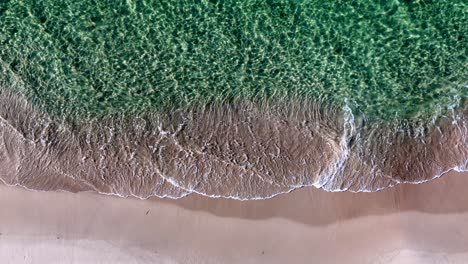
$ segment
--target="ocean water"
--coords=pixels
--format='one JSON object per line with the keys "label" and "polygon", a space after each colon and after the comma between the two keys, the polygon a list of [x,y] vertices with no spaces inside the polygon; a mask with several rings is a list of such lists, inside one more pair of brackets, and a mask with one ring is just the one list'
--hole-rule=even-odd
{"label": "ocean water", "polygon": [[440,176],[451,169],[466,170],[468,165],[467,119],[468,71],[468,5],[462,0],[444,1],[315,1],[311,0],[217,1],[213,0],[187,1],[39,1],[12,0],[0,2],[0,136],[0,164],[4,169],[0,177],[6,184],[41,190],[93,190],[101,193],[144,198],[154,196],[178,198],[191,193],[240,199],[263,199],[304,186],[315,186],[331,191],[376,191],[402,183],[420,183]]}

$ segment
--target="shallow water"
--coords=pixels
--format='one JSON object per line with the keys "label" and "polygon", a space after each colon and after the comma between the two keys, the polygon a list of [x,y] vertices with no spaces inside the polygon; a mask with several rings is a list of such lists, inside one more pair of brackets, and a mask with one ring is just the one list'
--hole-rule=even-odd
{"label": "shallow water", "polygon": [[0,145],[0,162],[3,169],[0,177],[7,185],[19,185],[30,189],[79,191],[90,190],[106,194],[144,198],[153,196],[177,198],[194,192],[213,197],[227,197],[237,199],[264,199],[305,186],[315,186],[331,191],[376,191],[402,183],[419,183],[433,179],[452,169],[467,170],[468,108],[454,109],[452,114],[418,126],[411,123],[366,123],[355,119],[349,110],[331,110],[310,102],[264,105],[249,103],[181,111],[164,116],[155,114],[131,118],[117,117],[100,119],[74,126],[69,123],[55,120],[37,109],[21,96],[4,92],[1,94],[0,131],[3,140]]}
{"label": "shallow water", "polygon": [[1,179],[8,184],[43,190],[63,189],[72,191],[93,190],[102,193],[145,198],[155,195],[176,198],[192,193],[241,199],[263,199],[304,186],[320,187],[330,191],[375,191],[402,183],[418,183],[433,179],[452,169],[467,170],[467,55],[466,4],[462,1],[353,1],[349,2],[295,1],[122,1],[64,1],[57,3],[11,0],[0,3],[0,133],[3,139],[0,146]]}
{"label": "shallow water", "polygon": [[380,119],[406,118],[423,114],[443,112],[459,98],[465,100],[467,93],[467,55],[466,4],[463,0],[439,1],[299,1],[295,0],[247,1],[79,1],[43,2],[19,0],[10,0],[0,3],[0,35],[2,80],[8,88],[22,91],[53,113],[93,116],[115,113],[171,109],[185,106],[237,100],[294,97],[331,102],[341,106],[348,105],[357,113]]}

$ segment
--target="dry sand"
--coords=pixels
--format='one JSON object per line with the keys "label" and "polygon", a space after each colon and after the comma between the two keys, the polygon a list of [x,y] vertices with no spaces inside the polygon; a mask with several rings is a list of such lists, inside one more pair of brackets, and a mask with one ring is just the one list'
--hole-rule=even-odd
{"label": "dry sand", "polygon": [[429,183],[414,185],[402,185],[376,193],[329,193],[313,188],[306,188],[268,200],[243,202],[224,199],[213,199],[193,195],[180,200],[156,199],[144,200],[126,199],[89,193],[41,192],[25,190],[21,188],[0,186],[0,263],[468,263],[468,173],[451,173]]}

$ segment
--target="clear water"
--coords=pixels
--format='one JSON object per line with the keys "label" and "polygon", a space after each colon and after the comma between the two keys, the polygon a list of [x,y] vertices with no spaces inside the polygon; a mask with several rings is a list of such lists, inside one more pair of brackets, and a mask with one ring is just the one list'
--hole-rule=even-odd
{"label": "clear water", "polygon": [[416,1],[359,1],[271,0],[127,1],[82,0],[46,1],[0,0],[0,151],[0,179],[7,184],[42,190],[96,191],[102,193],[145,198],[154,196],[178,198],[191,193],[240,199],[263,199],[304,186],[316,186],[331,191],[376,191],[402,183],[419,183],[437,178],[448,170],[468,170],[468,33],[468,5],[464,0]]}
{"label": "clear water", "polygon": [[464,0],[436,1],[317,1],[312,0],[214,1],[139,1],[135,0],[119,1],[37,1],[11,0],[0,3],[0,56],[3,82],[22,91],[51,111],[76,115],[102,116],[111,113],[125,113],[172,109],[184,106],[234,101],[238,99],[256,99],[297,97],[324,101],[339,105],[348,104],[355,112],[379,119],[406,118],[443,111],[458,99],[467,97],[468,6]]}

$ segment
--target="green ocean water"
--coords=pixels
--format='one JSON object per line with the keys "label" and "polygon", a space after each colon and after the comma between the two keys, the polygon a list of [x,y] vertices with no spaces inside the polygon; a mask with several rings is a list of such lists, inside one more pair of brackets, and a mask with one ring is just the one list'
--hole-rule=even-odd
{"label": "green ocean water", "polygon": [[468,4],[465,0],[403,1],[245,0],[241,1],[191,0],[165,1],[137,0],[79,0],[48,1],[4,0],[0,2],[0,82],[4,88],[20,91],[52,113],[77,117],[94,117],[119,113],[136,113],[148,111],[159,111],[214,102],[232,102],[239,99],[298,98],[318,100],[337,105],[349,105],[354,111],[376,119],[390,119],[429,115],[445,110],[456,102],[464,101],[468,93]]}

